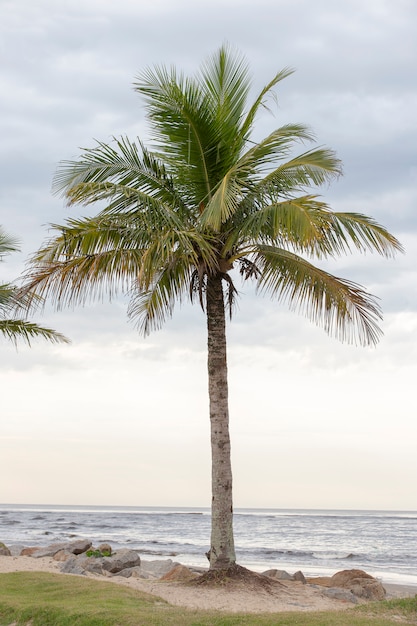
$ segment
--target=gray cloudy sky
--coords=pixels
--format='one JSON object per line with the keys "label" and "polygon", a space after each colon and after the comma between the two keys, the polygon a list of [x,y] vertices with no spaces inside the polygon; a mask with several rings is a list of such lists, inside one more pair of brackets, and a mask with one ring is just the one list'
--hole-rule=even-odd
{"label": "gray cloudy sky", "polygon": [[[344,164],[344,178],[321,192],[334,209],[366,212],[389,228],[402,242],[407,252],[392,261],[369,255],[342,258],[327,265],[333,273],[359,282],[382,300],[384,336],[375,350],[339,344],[315,326],[268,299],[256,298],[248,285],[242,286],[240,304],[229,330],[230,405],[236,506],[417,509],[416,399],[417,361],[417,219],[416,215],[417,135],[416,35],[417,5],[414,0],[347,0],[335,3],[330,0],[193,0],[119,0],[0,0],[0,159],[0,224],[21,240],[22,252],[9,257],[0,267],[2,280],[17,279],[27,258],[48,235],[47,224],[81,214],[50,194],[52,176],[59,160],[76,158],[82,148],[121,134],[146,138],[147,130],[140,100],[131,87],[136,74],[146,66],[163,63],[191,72],[226,40],[241,50],[252,64],[254,89],[259,89],[280,69],[289,65],[298,71],[278,86],[278,106],[260,116],[255,132],[259,138],[285,122],[301,122],[313,127],[319,143],[334,147]],[[34,503],[210,506],[210,463],[204,317],[198,307],[182,306],[163,330],[143,340],[127,320],[124,298],[112,304],[104,302],[71,311],[47,312],[41,320],[71,337],[72,345],[56,347],[38,343],[31,349],[1,343],[0,502]]]}

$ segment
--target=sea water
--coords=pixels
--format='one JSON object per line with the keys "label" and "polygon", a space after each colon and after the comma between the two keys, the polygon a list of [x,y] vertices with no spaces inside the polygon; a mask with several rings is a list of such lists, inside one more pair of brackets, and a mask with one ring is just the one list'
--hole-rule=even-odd
{"label": "sea water", "polygon": [[[237,560],[239,564],[259,572],[271,569],[283,569],[291,573],[300,570],[307,576],[330,575],[344,569],[361,569],[387,583],[410,584],[417,585],[417,511],[385,511],[254,509],[236,509],[234,517],[234,526]],[[170,559],[181,564],[208,567],[208,562],[204,554],[209,550],[211,520],[209,508],[60,506],[52,505],[6,505],[0,505],[0,540],[7,545],[40,546],[82,538],[90,539],[95,546],[106,541],[115,549],[123,547],[137,550],[143,559]]]}

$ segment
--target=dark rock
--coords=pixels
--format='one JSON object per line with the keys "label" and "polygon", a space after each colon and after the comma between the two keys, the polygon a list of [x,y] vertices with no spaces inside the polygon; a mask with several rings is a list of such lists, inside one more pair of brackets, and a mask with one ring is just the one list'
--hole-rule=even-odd
{"label": "dark rock", "polygon": [[[87,572],[105,575],[115,574],[133,568],[139,567],[141,562],[139,555],[134,551],[125,549],[116,552],[110,557],[98,557],[82,555],[71,555],[62,565],[61,570],[63,573],[84,574]],[[127,578],[130,574],[126,572]]]}
{"label": "dark rock", "polygon": [[8,547],[2,542],[0,542],[0,555],[5,556],[11,556],[11,553]]}
{"label": "dark rock", "polygon": [[339,588],[335,588],[331,587],[332,588],[325,588],[322,593],[328,597],[339,600],[350,602],[354,604],[358,604],[358,598],[350,591],[346,589]]}
{"label": "dark rock", "polygon": [[[82,558],[72,555],[69,559],[64,562],[61,567],[61,572],[68,574],[85,575],[87,570],[84,566],[84,561],[89,557],[82,557]],[[99,573],[101,573],[101,567]]]}
{"label": "dark rock", "polygon": [[284,570],[272,569],[271,569],[264,572],[263,571],[263,575],[272,578],[280,580],[287,580],[291,581],[294,580],[294,576],[289,574],[289,573]]}
{"label": "dark rock", "polygon": [[304,575],[301,571],[298,571],[294,574],[293,579],[294,580],[300,582],[304,583],[302,584],[307,584],[307,581]]}
{"label": "dark rock", "polygon": [[112,573],[116,573],[128,568],[139,566],[141,563],[141,559],[137,552],[127,549],[123,549],[118,551],[110,557],[104,557],[96,560],[101,560],[103,570]]}
{"label": "dark rock", "polygon": [[141,566],[138,566],[134,567],[126,568],[114,574],[114,576],[120,576],[126,578],[134,577],[139,578],[147,578],[149,577],[143,575],[142,568]]}
{"label": "dark rock", "polygon": [[[92,545],[91,541],[87,540],[75,540],[77,541],[62,543],[52,544],[44,548],[29,548],[23,551],[27,555],[31,556],[35,558],[50,557],[54,557],[58,552],[62,551],[66,551],[76,555],[81,554],[87,551]],[[32,552],[28,552],[29,549]]]}
{"label": "dark rock", "polygon": [[[92,544],[92,542],[88,540],[82,539],[81,539],[69,543],[64,549],[74,554],[75,555],[82,554],[84,553],[91,548]],[[110,550],[111,552],[111,547]]]}

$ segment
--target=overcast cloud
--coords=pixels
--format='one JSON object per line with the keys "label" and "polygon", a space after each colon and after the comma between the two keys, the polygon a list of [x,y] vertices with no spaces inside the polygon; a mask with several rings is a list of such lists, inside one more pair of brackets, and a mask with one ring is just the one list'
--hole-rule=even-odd
{"label": "overcast cloud", "polygon": [[[192,72],[225,41],[244,52],[253,72],[254,94],[281,68],[291,66],[297,71],[278,86],[278,105],[258,118],[256,138],[287,122],[302,122],[313,128],[319,144],[335,148],[344,165],[344,177],[320,193],[335,209],[365,212],[393,231],[407,251],[392,261],[369,255],[346,257],[326,265],[334,274],[358,281],[378,297],[384,312],[384,336],[375,350],[339,344],[309,322],[268,299],[257,298],[249,285],[242,286],[238,309],[229,328],[231,424],[236,506],[416,509],[417,439],[415,384],[417,377],[417,216],[417,87],[415,78],[417,5],[413,0],[347,0],[341,4],[329,0],[188,1],[86,0],[0,0],[0,177],[0,225],[21,240],[21,250],[0,266],[2,280],[18,279],[28,256],[48,237],[47,225],[83,214],[86,210],[68,209],[49,190],[58,161],[76,158],[82,149],[123,134],[148,139],[141,101],[131,86],[143,68],[161,63]],[[42,320],[73,339],[71,346],[37,345],[16,349],[1,341],[0,374],[3,388],[0,431],[0,502],[29,503],[159,505],[210,505],[210,464],[204,316],[197,307],[179,307],[164,329],[144,340],[127,320],[125,301],[121,299],[56,313],[48,308]]]}

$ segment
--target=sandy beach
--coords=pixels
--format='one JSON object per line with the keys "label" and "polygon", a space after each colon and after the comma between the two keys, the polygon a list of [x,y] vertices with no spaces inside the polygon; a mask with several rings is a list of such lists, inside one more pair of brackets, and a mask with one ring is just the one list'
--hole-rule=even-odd
{"label": "sandy beach", "polygon": [[[340,610],[353,607],[352,603],[327,597],[320,588],[313,585],[306,585],[299,582],[282,581],[271,590],[253,590],[242,584],[236,584],[230,589],[210,589],[200,587],[196,588],[182,583],[157,580],[145,580],[137,578],[126,578],[115,576],[107,577],[88,574],[88,576],[104,582],[123,585],[160,597],[169,603],[173,605],[196,609],[206,609],[233,612],[266,612]],[[27,556],[0,556],[0,573],[7,573],[21,571],[40,571],[68,575],[60,573],[60,564],[51,557],[35,558]],[[387,592],[387,598],[412,597],[417,593],[417,587],[398,585],[384,585]]]}

